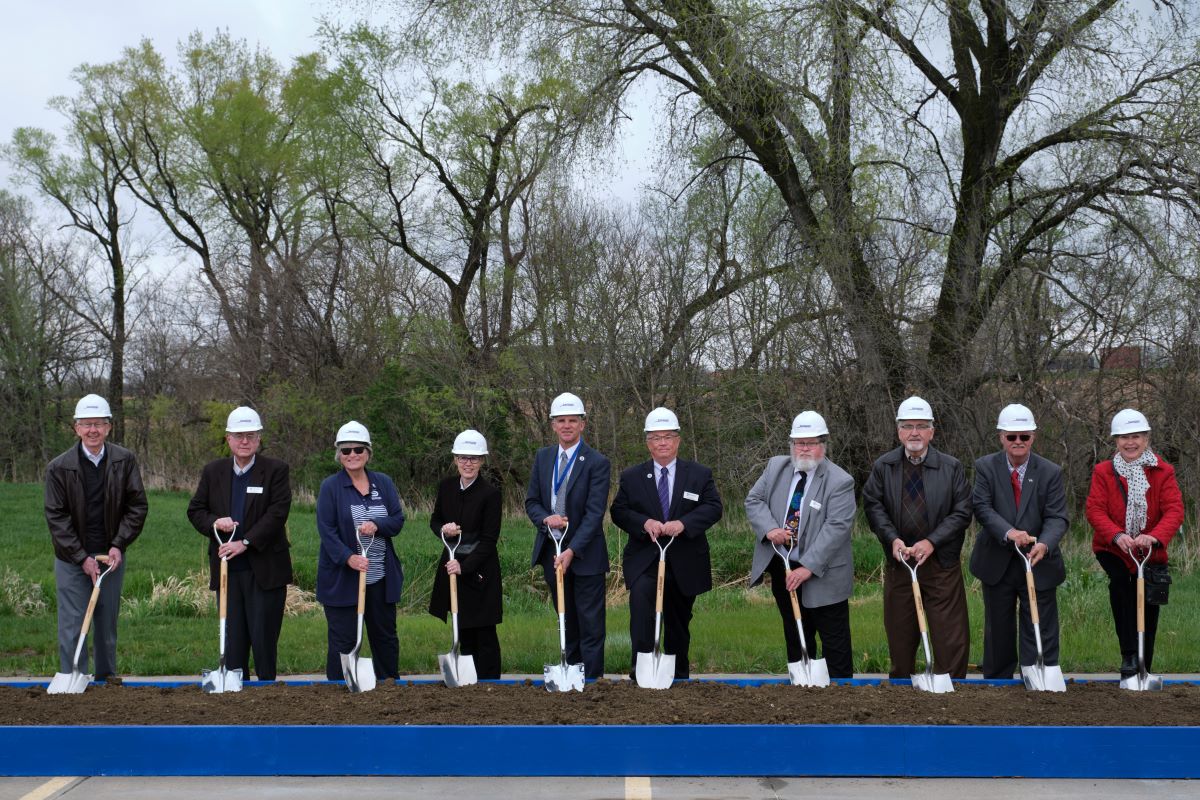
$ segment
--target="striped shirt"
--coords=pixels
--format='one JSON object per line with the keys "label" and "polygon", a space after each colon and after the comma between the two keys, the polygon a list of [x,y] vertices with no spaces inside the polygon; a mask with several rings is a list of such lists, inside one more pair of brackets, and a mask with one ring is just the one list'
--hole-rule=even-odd
{"label": "striped shirt", "polygon": [[[360,500],[351,504],[350,509],[352,520],[356,528],[368,520],[386,518],[389,514],[378,490],[372,483],[369,496],[360,496]],[[383,543],[378,535],[370,537],[363,535],[362,539],[364,543],[370,542],[366,553],[369,563],[367,574],[367,584],[373,584],[383,578],[385,568]]]}

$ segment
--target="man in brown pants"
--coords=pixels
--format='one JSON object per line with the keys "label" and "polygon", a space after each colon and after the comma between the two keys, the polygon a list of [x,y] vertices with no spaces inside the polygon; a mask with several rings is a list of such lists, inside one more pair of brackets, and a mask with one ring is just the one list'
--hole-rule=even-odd
{"label": "man in brown pants", "polygon": [[920,636],[913,599],[911,574],[902,562],[907,558],[916,562],[937,671],[958,679],[966,676],[970,643],[968,615],[960,557],[966,530],[972,517],[971,490],[960,461],[929,446],[934,434],[933,415],[929,404],[915,395],[900,404],[896,420],[901,445],[877,459],[863,489],[864,513],[887,554],[884,571],[884,623],[890,651],[892,678],[906,678],[915,672],[915,658]]}

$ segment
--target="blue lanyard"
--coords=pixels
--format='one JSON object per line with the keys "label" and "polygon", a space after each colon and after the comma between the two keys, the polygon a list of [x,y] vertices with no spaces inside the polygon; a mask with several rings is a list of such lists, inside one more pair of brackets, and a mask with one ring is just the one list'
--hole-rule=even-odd
{"label": "blue lanyard", "polygon": [[582,441],[581,441],[568,461],[565,469],[560,477],[558,472],[560,458],[554,457],[554,466],[552,478],[553,495],[557,498],[558,494],[561,489],[563,484],[570,473],[574,463],[579,454],[581,449]]}

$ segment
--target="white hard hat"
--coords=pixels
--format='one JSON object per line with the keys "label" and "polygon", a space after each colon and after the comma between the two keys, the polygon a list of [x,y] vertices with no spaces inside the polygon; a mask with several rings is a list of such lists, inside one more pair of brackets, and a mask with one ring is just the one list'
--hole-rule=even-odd
{"label": "white hard hat", "polygon": [[231,433],[262,431],[263,427],[258,413],[251,408],[244,406],[234,409],[228,416],[226,432]]}
{"label": "white hard hat", "polygon": [[658,407],[651,411],[646,418],[644,432],[663,431],[677,431],[681,429],[676,415],[670,410],[664,407]]}
{"label": "white hard hat", "polygon": [[1147,418],[1141,413],[1135,409],[1127,408],[1118,412],[1112,419],[1110,435],[1114,436],[1142,432],[1149,432],[1151,428]]}
{"label": "white hard hat", "polygon": [[352,420],[339,428],[335,441],[335,445],[350,442],[357,442],[370,446],[371,442],[370,435],[366,427],[360,423]]}
{"label": "white hard hat", "polygon": [[480,432],[473,429],[467,429],[460,433],[454,441],[452,448],[452,454],[457,455],[483,456],[488,454],[487,442],[485,438]]}
{"label": "white hard hat", "polygon": [[927,420],[932,421],[934,418],[932,410],[930,406],[925,400],[918,396],[911,396],[902,402],[899,406],[896,413],[896,422],[907,419]]}
{"label": "white hard hat", "polygon": [[801,438],[825,436],[829,433],[826,423],[823,417],[815,411],[809,410],[802,412],[795,417],[791,427],[790,438]]}
{"label": "white hard hat", "polygon": [[997,424],[997,430],[1004,431],[1037,431],[1034,415],[1028,407],[1020,404],[1009,404],[1000,411]]}
{"label": "white hard hat", "polygon": [[582,400],[575,394],[567,392],[561,394],[554,398],[551,404],[549,416],[552,419],[558,416],[566,416],[571,415],[586,416]]}
{"label": "white hard hat", "polygon": [[108,402],[102,397],[96,394],[88,394],[81,398],[77,403],[74,414],[74,419],[97,418],[111,418],[112,414]]}

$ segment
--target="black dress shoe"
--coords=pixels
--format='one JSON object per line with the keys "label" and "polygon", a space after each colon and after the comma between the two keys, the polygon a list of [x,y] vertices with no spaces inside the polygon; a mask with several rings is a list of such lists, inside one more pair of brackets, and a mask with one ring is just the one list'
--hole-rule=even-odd
{"label": "black dress shoe", "polygon": [[102,681],[109,685],[121,685],[123,682],[121,677],[115,674],[106,674],[108,675],[97,676],[96,681]]}
{"label": "black dress shoe", "polygon": [[1133,677],[1139,673],[1136,655],[1123,655],[1120,670],[1120,675],[1122,679]]}

